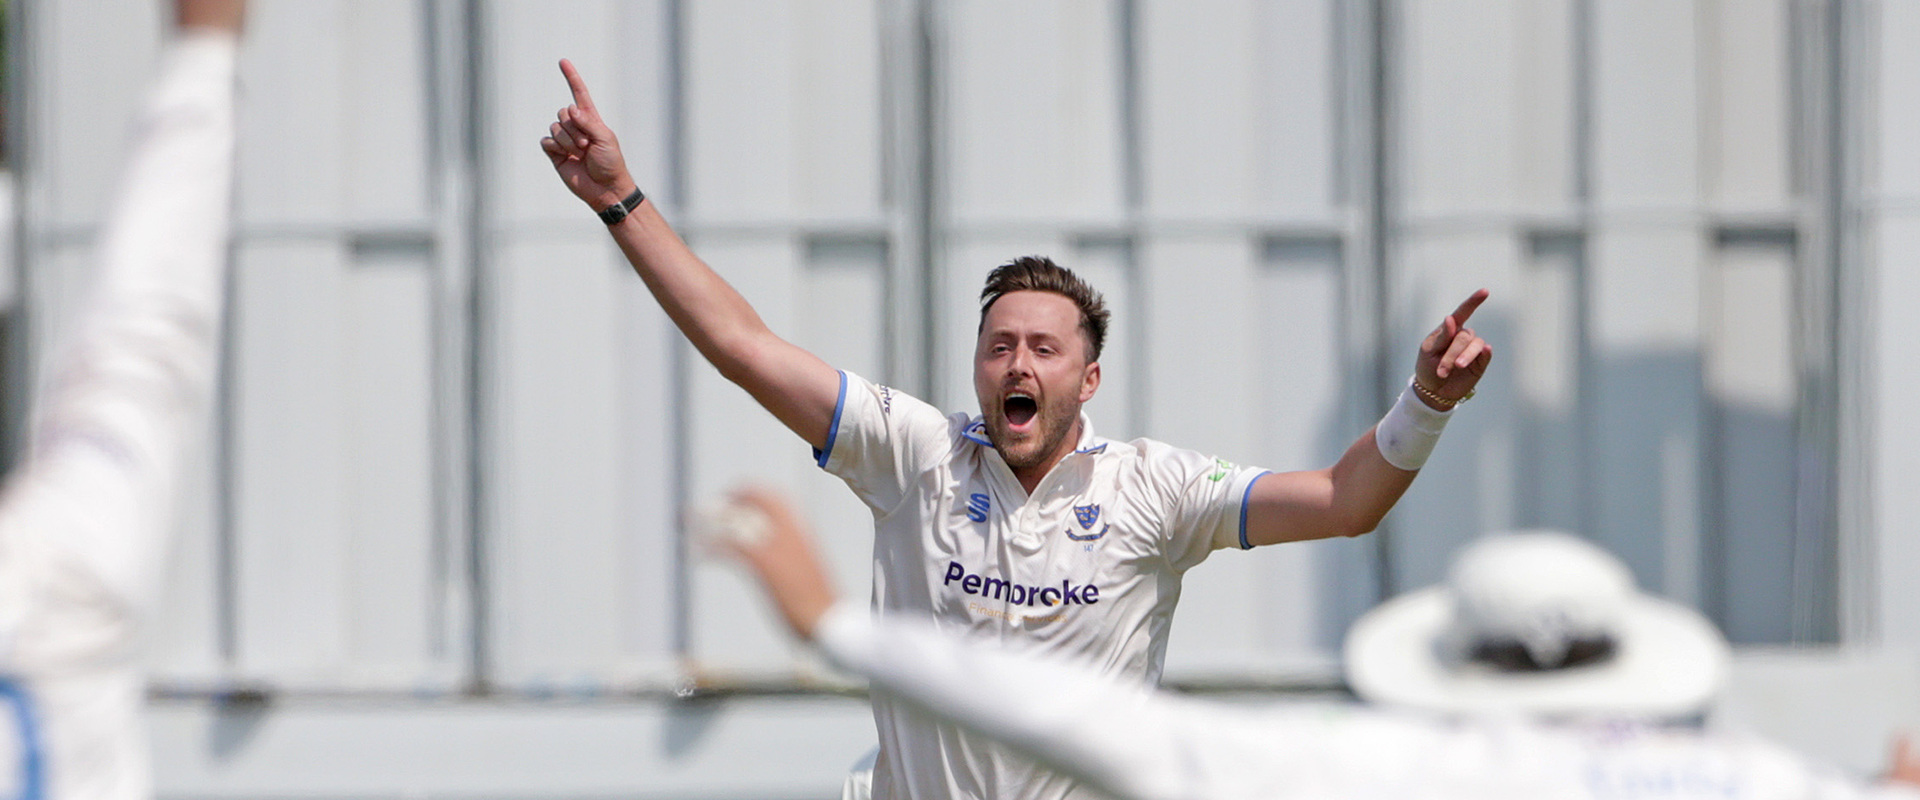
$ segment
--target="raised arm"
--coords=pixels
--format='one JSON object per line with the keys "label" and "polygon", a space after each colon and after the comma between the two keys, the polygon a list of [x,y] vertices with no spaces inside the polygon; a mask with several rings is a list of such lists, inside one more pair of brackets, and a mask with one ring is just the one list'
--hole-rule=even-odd
{"label": "raised arm", "polygon": [[[47,626],[99,626],[106,632],[88,640],[102,652],[120,652],[140,629],[163,566],[183,456],[203,428],[217,365],[233,175],[235,74],[242,3],[237,0],[177,0],[176,29],[134,119],[131,150],[103,227],[88,300],[47,364],[45,389],[36,396],[28,459],[10,480],[0,510],[0,549],[26,553],[29,539],[48,542],[85,575],[85,590],[43,594],[60,600],[41,609],[62,616]],[[100,609],[111,609],[113,624],[103,623]]]}
{"label": "raised arm", "polygon": [[1354,442],[1337,463],[1326,469],[1266,475],[1254,483],[1249,493],[1246,519],[1248,544],[1257,545],[1361,534],[1373,531],[1411,484],[1455,406],[1470,396],[1491,361],[1493,347],[1464,325],[1489,294],[1484,288],[1467,298],[1421,342],[1412,381],[1385,419]]}
{"label": "raised arm", "polygon": [[[775,335],[743,297],[691,251],[647,200],[641,199],[622,219],[608,226],[613,238],[666,313],[708,361],[816,449],[825,447],[839,392],[839,374],[821,359]],[[597,213],[633,197],[638,187],[627,170],[616,136],[595,107],[585,82],[570,61],[562,60],[559,65],[570,87],[574,102],[561,110],[541,144],[565,186]]]}

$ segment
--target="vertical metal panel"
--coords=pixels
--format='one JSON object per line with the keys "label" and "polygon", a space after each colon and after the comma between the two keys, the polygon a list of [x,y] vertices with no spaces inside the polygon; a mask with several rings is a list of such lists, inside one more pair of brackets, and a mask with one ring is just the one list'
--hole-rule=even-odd
{"label": "vertical metal panel", "polygon": [[1904,646],[1920,645],[1920,582],[1909,567],[1920,562],[1920,536],[1912,521],[1920,518],[1920,492],[1913,491],[1913,476],[1920,476],[1920,447],[1908,444],[1920,441],[1920,417],[1913,414],[1906,400],[1920,395],[1920,373],[1913,366],[1920,363],[1920,317],[1911,313],[1912,299],[1920,296],[1920,214],[1882,212],[1868,243],[1878,270],[1868,312],[1875,321],[1870,385],[1875,401],[1871,424],[1876,445],[1869,466],[1875,481],[1873,516],[1879,527],[1876,580],[1880,643]]}
{"label": "vertical metal panel", "polygon": [[1587,431],[1588,381],[1585,375],[1588,353],[1585,338],[1585,240],[1576,234],[1532,236],[1518,289],[1524,301],[1515,304],[1516,322],[1512,342],[1500,342],[1499,368],[1513,371],[1520,466],[1516,474],[1516,524],[1524,527],[1543,527],[1579,533],[1592,531],[1593,513],[1589,499],[1591,466]]}
{"label": "vertical metal panel", "polygon": [[1249,214],[1272,176],[1252,167],[1267,164],[1264,137],[1256,125],[1272,99],[1261,91],[1268,88],[1253,68],[1261,51],[1259,13],[1252,3],[1177,4],[1148,2],[1141,16],[1141,136],[1144,154],[1144,206],[1158,216],[1188,217]]}
{"label": "vertical metal panel", "polygon": [[1039,220],[1099,218],[1117,213],[1124,199],[1118,87],[1119,68],[1118,17],[1113,3],[1085,0],[1039,4],[1002,0],[952,5],[946,11],[949,127],[941,133],[951,153],[946,176],[955,220],[1018,220],[1029,224]]}
{"label": "vertical metal panel", "polygon": [[626,421],[620,402],[620,298],[616,282],[631,279],[615,269],[605,245],[593,241],[532,240],[499,246],[494,261],[495,298],[489,323],[497,349],[486,380],[492,397],[489,499],[493,521],[487,542],[490,589],[489,637],[497,679],[510,686],[539,689],[590,683],[609,677],[618,664],[623,573],[612,555],[619,552],[621,433]]}
{"label": "vertical metal panel", "polygon": [[[1791,640],[1796,587],[1794,406],[1799,396],[1792,338],[1794,250],[1790,237],[1722,240],[1705,275],[1703,363],[1708,405],[1705,458],[1715,465],[1704,501],[1708,515],[1709,547],[1695,557],[1704,563],[1715,584],[1706,592],[1673,592],[1685,600],[1708,600],[1707,609],[1734,642],[1778,642]],[[1670,574],[1684,572],[1689,553],[1667,558]]]}
{"label": "vertical metal panel", "polygon": [[[347,208],[351,145],[349,120],[357,111],[354,88],[348,84],[348,22],[337,4],[285,2],[265,4],[248,16],[249,34],[254,44],[246,49],[240,68],[250,88],[247,109],[240,117],[236,203],[239,224],[282,223],[337,224]],[[389,146],[420,158],[425,144],[423,134],[396,136]],[[417,81],[418,72],[404,76]]]}
{"label": "vertical metal panel", "polygon": [[433,386],[425,252],[418,250],[365,254],[357,270],[340,246],[322,241],[257,244],[246,247],[237,283],[238,320],[235,474],[235,616],[240,670],[251,677],[302,686],[419,686],[437,671],[440,642],[432,624],[437,587],[433,559],[431,437],[428,430]]}
{"label": "vertical metal panel", "polygon": [[1705,270],[1703,343],[1705,384],[1717,402],[1737,404],[1782,417],[1789,416],[1797,398],[1792,325],[1794,240],[1789,232],[1760,236],[1722,236],[1717,243],[1715,262]]}
{"label": "vertical metal panel", "polygon": [[676,556],[681,511],[676,493],[685,477],[678,475],[673,406],[679,386],[673,378],[673,349],[687,345],[641,283],[621,264],[616,264],[617,325],[623,333],[617,347],[616,370],[620,381],[617,484],[619,546],[611,555],[620,565],[620,590],[614,610],[621,622],[621,653],[635,674],[653,678],[672,672],[675,629],[682,611],[676,604],[679,577]]}
{"label": "vertical metal panel", "polygon": [[1920,532],[1909,522],[1920,517],[1920,499],[1906,480],[1920,472],[1920,430],[1904,401],[1920,389],[1913,365],[1920,362],[1920,324],[1911,312],[1911,299],[1920,295],[1920,184],[1920,144],[1910,133],[1920,125],[1920,5],[1898,2],[1858,3],[1862,17],[1871,22],[1858,49],[1866,54],[1858,72],[1872,88],[1860,106],[1864,130],[1858,131],[1864,169],[1857,196],[1863,219],[1863,261],[1873,265],[1869,276],[1854,294],[1866,323],[1858,328],[1866,339],[1860,372],[1864,399],[1855,406],[1867,420],[1856,435],[1865,454],[1862,472],[1871,486],[1867,524],[1874,532],[1872,545],[1858,549],[1854,563],[1868,562],[1855,570],[1873,590],[1863,603],[1877,611],[1878,619],[1868,622],[1880,643],[1904,646],[1920,645],[1920,584],[1904,566],[1920,560]]}
{"label": "vertical metal panel", "polygon": [[429,135],[432,113],[429,102],[425,15],[426,5],[375,0],[343,0],[335,7],[342,18],[340,63],[332,70],[340,73],[346,102],[338,117],[344,151],[339,166],[344,193],[342,215],[350,220],[385,223],[423,223],[430,215],[429,175],[434,163]]}
{"label": "vertical metal panel", "polygon": [[1258,75],[1257,116],[1253,134],[1259,139],[1258,150],[1250,161],[1259,180],[1259,206],[1281,219],[1332,221],[1337,197],[1334,149],[1338,133],[1335,34],[1337,0],[1322,2],[1269,3],[1256,5],[1256,52],[1252,60]]}
{"label": "vertical metal panel", "polygon": [[[130,121],[157,56],[165,9],[161,5],[130,0],[85,0],[40,4],[24,18],[38,29],[28,32],[36,39],[39,77],[25,76],[36,83],[35,100],[40,116],[30,121],[33,150],[26,154],[38,185],[29,194],[31,210],[41,224],[58,227],[98,223],[126,152]],[[43,227],[34,234],[51,232]]]}
{"label": "vertical metal panel", "polygon": [[478,24],[477,5],[459,0],[426,0],[423,8],[429,174],[431,261],[432,366],[434,386],[432,408],[434,576],[436,591],[432,629],[440,636],[441,656],[469,690],[483,680],[484,635],[481,621],[486,606],[478,585],[476,543],[481,531],[477,500],[479,399],[476,390],[475,304],[481,234],[480,104],[472,98],[479,84],[470,34]]}
{"label": "vertical metal panel", "polygon": [[1699,194],[1698,97],[1699,39],[1694,4],[1651,0],[1622,0],[1593,4],[1596,80],[1594,116],[1594,196],[1609,208],[1665,208],[1692,203]]}
{"label": "vertical metal panel", "polygon": [[1530,0],[1515,4],[1516,63],[1515,72],[1517,125],[1515,132],[1515,198],[1520,207],[1547,212],[1569,209],[1578,201],[1578,176],[1584,154],[1579,152],[1579,77],[1581,70],[1576,23],[1580,16],[1576,7],[1580,0]]}
{"label": "vertical metal panel", "polygon": [[873,2],[838,0],[832,3],[697,3],[687,9],[689,165],[696,209],[704,222],[762,221],[795,217],[872,220],[880,211],[881,120],[878,63],[879,31]]}
{"label": "vertical metal panel", "polygon": [[691,207],[706,221],[744,221],[788,217],[796,210],[799,163],[797,141],[798,107],[802,104],[794,71],[798,37],[792,35],[799,10],[790,2],[742,2],[701,2],[688,5],[686,25],[688,63],[687,124],[687,162]]}
{"label": "vertical metal panel", "polygon": [[1920,143],[1900,132],[1920,130],[1920,49],[1915,46],[1920,37],[1920,7],[1895,0],[1862,3],[1875,15],[1877,39],[1867,46],[1877,61],[1867,69],[1877,85],[1863,138],[1872,152],[1866,198],[1910,203],[1920,198]]}
{"label": "vertical metal panel", "polygon": [[[809,217],[854,218],[872,219],[882,212],[883,161],[881,32],[877,0],[813,0],[796,4],[798,15],[787,36],[794,37],[796,60],[781,83],[794,94],[795,198]],[[763,4],[749,1],[750,13],[759,14]]]}
{"label": "vertical metal panel", "polygon": [[1720,210],[1777,212],[1787,206],[1791,189],[1789,153],[1792,87],[1789,71],[1788,3],[1784,0],[1734,2],[1706,0],[1701,5],[1702,64],[1703,178],[1711,203]]}
{"label": "vertical metal panel", "polygon": [[1920,494],[1911,490],[1911,478],[1920,473],[1920,428],[1906,401],[1920,391],[1920,375],[1913,366],[1920,361],[1920,322],[1911,312],[1912,298],[1920,296],[1920,196],[1920,146],[1909,133],[1920,120],[1920,7],[1908,3],[1882,2],[1870,6],[1878,21],[1871,74],[1880,82],[1872,106],[1877,110],[1866,134],[1871,170],[1866,177],[1867,251],[1875,269],[1866,311],[1872,325],[1868,364],[1872,449],[1868,468],[1874,482],[1872,520],[1878,531],[1876,589],[1881,643],[1908,646],[1920,644],[1920,584],[1904,566],[1920,558],[1920,533],[1911,522],[1920,518]]}
{"label": "vertical metal panel", "polygon": [[[271,5],[250,19],[254,35],[286,46],[251,50],[245,69],[252,101],[243,119],[239,208],[256,265],[237,296],[236,410],[233,631],[240,668],[249,674],[311,685],[407,685],[446,678],[442,568],[435,545],[433,452],[444,443],[430,428],[436,395],[446,389],[436,375],[432,330],[439,323],[425,241],[407,230],[429,219],[429,141],[421,8],[389,5]],[[387,238],[355,258],[350,223],[371,224]],[[283,274],[267,266],[281,257],[301,266]],[[300,240],[267,240],[299,230]]]}
{"label": "vertical metal panel", "polygon": [[885,304],[884,283],[887,249],[884,242],[874,239],[821,237],[808,242],[803,255],[802,286],[787,301],[794,306],[793,339],[829,363],[877,381],[885,379],[882,314]]}
{"label": "vertical metal panel", "polygon": [[[691,350],[622,257],[610,256],[621,301],[618,312],[623,333],[617,362],[622,386],[619,496],[620,546],[616,553],[623,581],[617,611],[623,636],[621,647],[628,672],[651,681],[674,673],[685,610],[682,594],[680,523],[687,479],[675,403],[683,399],[683,375],[677,367]],[[645,181],[650,200],[677,218],[684,174],[673,165],[683,156],[676,132],[685,131],[680,113],[682,30],[673,2],[620,3],[621,79],[611,119],[620,128],[623,151],[637,180]]]}
{"label": "vertical metal panel", "polygon": [[1262,269],[1255,282],[1259,298],[1252,331],[1260,401],[1248,425],[1257,435],[1264,464],[1277,470],[1318,469],[1334,462],[1361,431],[1353,430],[1343,411],[1344,388],[1338,359],[1327,355],[1348,327],[1340,306],[1343,250],[1338,240],[1276,238],[1263,242]]}
{"label": "vertical metal panel", "polygon": [[1692,228],[1599,228],[1591,241],[1593,263],[1589,299],[1594,360],[1588,367],[1592,375],[1595,440],[1596,539],[1632,566],[1642,587],[1675,590],[1689,577],[1668,574],[1663,565],[1669,548],[1696,548],[1699,534],[1699,495],[1701,391],[1700,338],[1700,276],[1705,234]]}
{"label": "vertical metal panel", "polygon": [[[1818,84],[1823,90],[1801,94],[1825,97],[1824,104],[1795,100],[1802,129],[1824,132],[1794,140],[1796,152],[1804,148],[1803,141],[1817,140],[1825,154],[1825,180],[1813,180],[1812,169],[1796,168],[1796,176],[1806,174],[1809,191],[1822,208],[1818,238],[1809,248],[1824,254],[1825,284],[1830,296],[1819,322],[1829,340],[1824,347],[1832,379],[1827,392],[1801,421],[1826,428],[1831,481],[1824,486],[1835,550],[1833,613],[1835,640],[1849,644],[1873,640],[1876,622],[1873,550],[1871,483],[1868,477],[1870,415],[1860,411],[1867,397],[1866,362],[1866,284],[1872,268],[1859,212],[1864,126],[1857,120],[1874,84],[1867,76],[1868,14],[1856,3],[1837,3],[1817,10],[1796,8],[1795,43],[1817,38],[1821,46],[1796,46],[1794,68],[1798,85]],[[1810,52],[1826,65],[1818,76],[1805,75]],[[1816,27],[1801,22],[1817,12],[1826,23]],[[1817,271],[1803,272],[1812,284]]]}
{"label": "vertical metal panel", "polygon": [[1243,463],[1256,463],[1257,452],[1246,428],[1256,412],[1255,376],[1256,295],[1248,290],[1259,273],[1257,242],[1245,237],[1156,236],[1143,241],[1141,291],[1153,299],[1145,314],[1151,337],[1142,356],[1154,378],[1145,399],[1147,406],[1145,435]]}
{"label": "vertical metal panel", "polygon": [[256,677],[307,682],[342,668],[350,632],[345,610],[352,586],[346,572],[350,557],[347,422],[338,385],[347,367],[343,325],[346,253],[338,242],[255,243],[242,249],[236,267],[236,367],[234,517],[236,631],[238,667]]}
{"label": "vertical metal panel", "polygon": [[1469,4],[1404,2],[1403,96],[1398,134],[1404,163],[1396,167],[1406,215],[1415,220],[1430,216],[1467,213],[1482,214],[1511,210],[1516,196],[1516,136],[1519,130],[1517,74],[1519,32],[1514,4],[1500,0],[1479,0]]}
{"label": "vertical metal panel", "polygon": [[344,531],[349,550],[346,568],[347,653],[352,674],[391,685],[417,686],[449,652],[437,624],[445,598],[436,563],[432,418],[434,393],[432,289],[428,255],[423,247],[359,247],[342,289],[343,369],[338,379],[346,445],[343,496],[348,511]]}

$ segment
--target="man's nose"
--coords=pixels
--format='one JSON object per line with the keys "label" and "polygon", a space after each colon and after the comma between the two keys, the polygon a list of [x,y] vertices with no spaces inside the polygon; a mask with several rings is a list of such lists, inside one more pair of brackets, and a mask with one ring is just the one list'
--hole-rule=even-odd
{"label": "man's nose", "polygon": [[1033,374],[1032,363],[1032,352],[1027,348],[1023,346],[1013,348],[1012,356],[1009,361],[1009,371],[1020,375],[1027,376]]}

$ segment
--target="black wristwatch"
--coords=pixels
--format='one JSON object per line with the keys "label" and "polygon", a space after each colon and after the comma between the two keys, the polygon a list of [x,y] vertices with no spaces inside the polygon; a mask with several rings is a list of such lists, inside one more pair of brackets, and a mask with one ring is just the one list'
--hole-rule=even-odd
{"label": "black wristwatch", "polygon": [[646,198],[642,191],[637,187],[632,193],[622,200],[608,207],[597,212],[600,219],[609,226],[620,222]]}

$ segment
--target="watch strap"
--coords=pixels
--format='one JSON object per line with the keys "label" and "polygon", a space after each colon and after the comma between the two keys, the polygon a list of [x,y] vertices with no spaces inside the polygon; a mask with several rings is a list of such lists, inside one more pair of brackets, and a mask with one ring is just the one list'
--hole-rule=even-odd
{"label": "watch strap", "polygon": [[646,198],[643,193],[637,186],[632,193],[622,200],[596,213],[606,225],[618,224]]}

